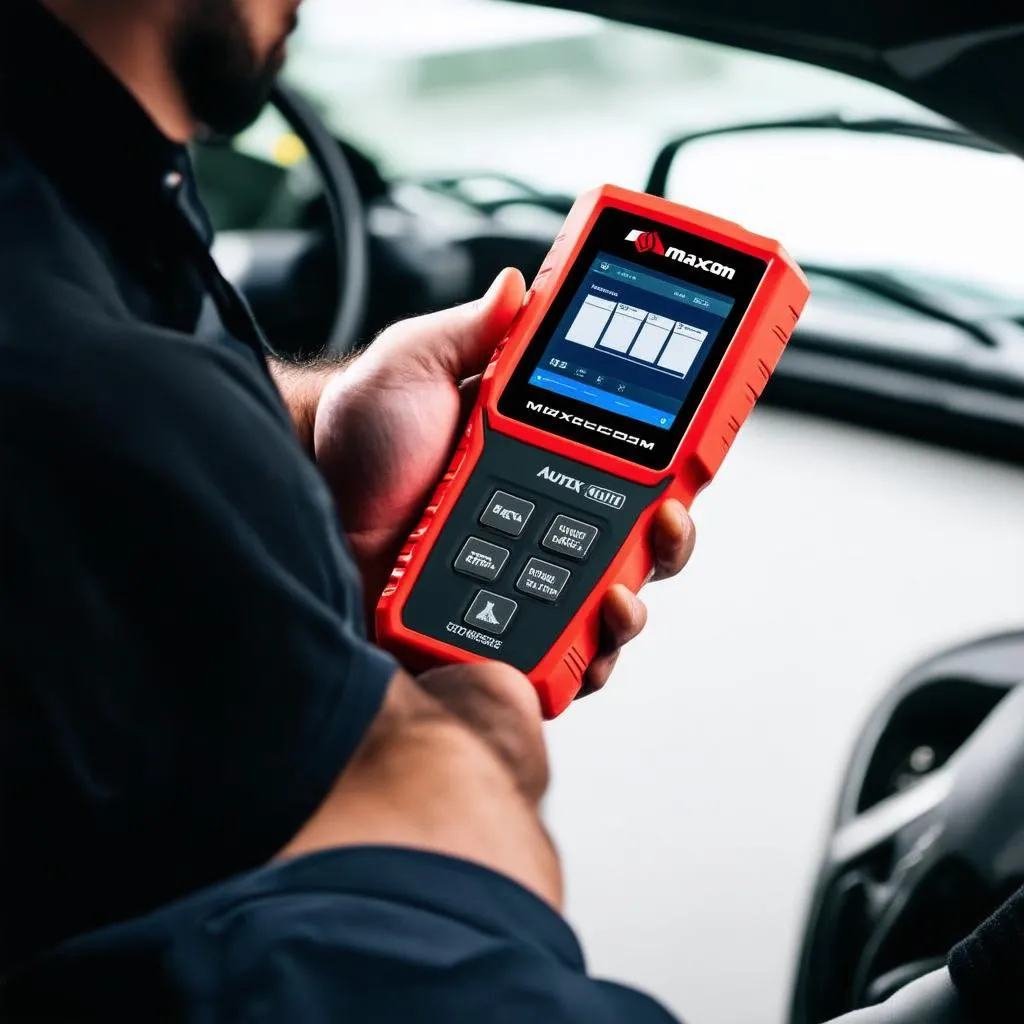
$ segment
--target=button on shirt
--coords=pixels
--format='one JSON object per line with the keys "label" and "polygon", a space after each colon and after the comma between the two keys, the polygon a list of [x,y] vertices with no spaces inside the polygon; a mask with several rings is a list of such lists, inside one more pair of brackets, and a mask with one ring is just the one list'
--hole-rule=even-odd
{"label": "button on shirt", "polygon": [[[264,863],[289,840],[322,801],[378,710],[395,664],[366,640],[360,586],[329,493],[302,450],[255,340],[231,323],[222,340],[204,340],[193,335],[207,286],[190,246],[204,229],[186,152],[163,137],[126,91],[76,39],[32,0],[3,0],[0,17],[0,973],[58,940],[143,912],[201,886]],[[193,236],[182,235],[183,205],[192,222]]]}

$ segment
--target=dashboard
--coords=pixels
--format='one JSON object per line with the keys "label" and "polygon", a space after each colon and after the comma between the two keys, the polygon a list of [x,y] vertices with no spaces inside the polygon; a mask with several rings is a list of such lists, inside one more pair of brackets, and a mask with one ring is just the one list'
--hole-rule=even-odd
{"label": "dashboard", "polygon": [[[761,401],[1024,466],[1024,325],[1007,324],[1008,345],[987,350],[955,325],[908,312],[855,285],[811,276],[812,297],[792,341]],[[374,161],[347,143],[341,142],[365,204],[371,263],[371,288],[363,334],[367,343],[390,322],[477,298],[504,266],[517,266],[529,281],[540,266],[574,197],[540,192],[528,184],[495,172],[446,178],[388,181]],[[201,148],[196,154],[196,168],[202,192],[218,230],[213,252],[226,275],[244,291],[267,334],[281,355],[300,359],[316,355],[331,323],[336,276],[325,208],[312,168],[281,168],[224,146]]]}
{"label": "dashboard", "polygon": [[[541,195],[518,183],[495,176],[504,194],[500,199],[482,203],[472,199],[472,180],[387,181],[369,157],[341,142],[365,206],[371,265],[371,285],[363,333],[368,342],[389,323],[473,299],[484,292],[498,272],[507,265],[519,266],[528,280],[537,271],[572,201],[572,197]],[[327,211],[311,168],[280,168],[225,146],[198,148],[194,160],[200,188],[217,231],[213,254],[227,277],[242,289],[278,353],[299,358],[317,354],[319,341],[326,337],[333,312],[337,277],[327,227]]]}

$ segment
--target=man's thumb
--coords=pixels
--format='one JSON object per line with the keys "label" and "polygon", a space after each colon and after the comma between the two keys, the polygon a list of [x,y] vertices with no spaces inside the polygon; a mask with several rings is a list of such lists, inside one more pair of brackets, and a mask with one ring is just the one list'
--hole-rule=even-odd
{"label": "man's thumb", "polygon": [[496,278],[483,297],[471,302],[408,322],[407,327],[413,329],[424,350],[423,354],[432,356],[452,379],[460,380],[481,372],[486,366],[495,347],[508,332],[522,307],[525,294],[525,283],[521,272],[513,268],[506,268]]}

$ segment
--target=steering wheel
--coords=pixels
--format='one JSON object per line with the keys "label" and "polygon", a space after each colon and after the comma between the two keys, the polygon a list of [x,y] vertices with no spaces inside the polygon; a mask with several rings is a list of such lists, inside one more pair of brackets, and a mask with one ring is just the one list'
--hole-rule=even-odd
{"label": "steering wheel", "polygon": [[328,209],[337,276],[336,306],[324,353],[341,356],[352,351],[359,342],[369,291],[369,246],[364,205],[352,170],[342,149],[331,135],[313,106],[303,97],[287,86],[277,82],[271,95],[271,102],[305,146],[321,177]]}
{"label": "steering wheel", "polygon": [[932,657],[905,675],[877,706],[863,728],[849,762],[832,831],[808,916],[791,1006],[790,1024],[810,1024],[882,1001],[911,982],[945,965],[948,950],[992,913],[1020,885],[1024,872],[1024,683],[1020,683],[1024,632],[1018,631],[981,638]]}

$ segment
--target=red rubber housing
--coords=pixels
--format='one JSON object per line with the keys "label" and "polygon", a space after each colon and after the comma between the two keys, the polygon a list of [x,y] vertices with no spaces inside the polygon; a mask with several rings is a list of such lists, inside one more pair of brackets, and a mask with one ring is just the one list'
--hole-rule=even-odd
{"label": "red rubber housing", "polygon": [[[659,503],[672,496],[687,506],[712,479],[779,361],[809,294],[809,285],[799,268],[776,241],[750,233],[734,223],[660,199],[606,185],[579,197],[528,291],[527,299],[508,336],[499,344],[484,375],[479,397],[447,470],[400,555],[376,609],[376,640],[413,673],[442,664],[486,660],[481,656],[405,628],[402,621],[403,607],[448,513],[454,506],[483,451],[485,409],[490,429],[629,480],[652,486],[670,477],[662,498],[641,511],[627,539],[568,627],[529,676],[539,694],[545,717],[561,714],[579,691],[587,668],[599,650],[602,596],[617,582],[636,592],[654,569],[649,525]],[[767,270],[669,466],[666,470],[652,470],[503,416],[498,410],[498,399],[601,213],[609,206],[708,238],[767,262]]]}

